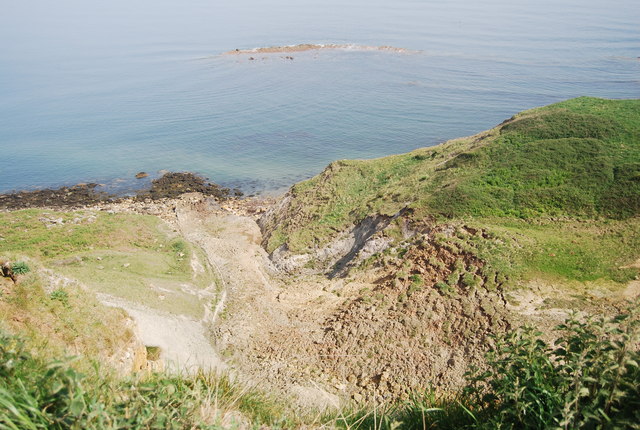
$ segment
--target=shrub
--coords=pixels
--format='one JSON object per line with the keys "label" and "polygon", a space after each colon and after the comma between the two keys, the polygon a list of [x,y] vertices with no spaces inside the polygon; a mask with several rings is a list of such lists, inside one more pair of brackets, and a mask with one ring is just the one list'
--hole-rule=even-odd
{"label": "shrub", "polygon": [[543,341],[537,331],[530,327],[520,328],[497,340],[495,348],[488,354],[484,370],[473,370],[467,374],[467,386],[460,392],[443,395],[432,391],[404,403],[383,407],[378,411],[364,410],[356,412],[350,419],[338,420],[338,424],[351,429],[379,428],[384,429],[568,429],[640,429],[640,353],[638,349],[640,338],[639,305],[615,317],[579,319],[576,314],[556,328],[561,336],[552,344]]}
{"label": "shrub", "polygon": [[483,417],[481,428],[511,428],[534,429],[557,428],[569,429],[586,428],[629,428],[640,423],[640,353],[636,350],[639,337],[640,327],[636,308],[612,318],[589,318],[583,321],[574,315],[557,328],[561,334],[554,347],[539,338],[540,334],[531,328],[524,328],[506,336],[487,357],[488,370],[470,375],[470,384],[465,390]]}

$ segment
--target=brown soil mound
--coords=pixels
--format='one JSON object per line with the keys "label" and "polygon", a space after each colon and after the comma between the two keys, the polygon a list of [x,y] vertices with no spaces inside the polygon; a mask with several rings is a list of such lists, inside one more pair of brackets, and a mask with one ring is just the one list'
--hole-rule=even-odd
{"label": "brown soil mound", "polygon": [[[325,322],[325,335],[320,343],[324,359],[321,363],[324,372],[333,375],[357,401],[384,401],[408,397],[414,390],[427,388],[425,384],[446,390],[455,389],[463,380],[463,375],[470,365],[482,365],[484,352],[493,344],[490,336],[507,331],[511,326],[510,317],[500,288],[489,288],[481,270],[484,263],[468,253],[447,249],[425,235],[420,244],[409,247],[402,259],[383,263],[385,277],[377,281],[377,288],[348,304]],[[477,285],[467,287],[460,278],[452,287],[444,283],[458,268],[462,268],[477,279]]]}

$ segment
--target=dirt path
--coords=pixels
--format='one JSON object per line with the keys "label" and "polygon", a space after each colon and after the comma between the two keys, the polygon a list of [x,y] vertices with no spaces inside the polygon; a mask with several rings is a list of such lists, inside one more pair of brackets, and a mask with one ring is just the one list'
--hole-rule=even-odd
{"label": "dirt path", "polygon": [[[321,337],[321,325],[325,311],[335,309],[335,296],[323,291],[322,285],[304,279],[294,284],[273,276],[267,254],[260,245],[261,235],[258,225],[249,217],[236,215],[222,208],[212,199],[195,194],[183,196],[176,206],[177,225],[184,238],[204,250],[211,264],[222,280],[224,304],[218,303],[213,313],[216,320],[212,327],[218,351],[228,358],[237,375],[244,381],[280,389],[302,405],[321,407],[338,405],[338,398],[329,392],[311,373],[320,358],[312,352],[317,350],[314,345]],[[318,301],[320,296],[327,296],[324,300]]]}

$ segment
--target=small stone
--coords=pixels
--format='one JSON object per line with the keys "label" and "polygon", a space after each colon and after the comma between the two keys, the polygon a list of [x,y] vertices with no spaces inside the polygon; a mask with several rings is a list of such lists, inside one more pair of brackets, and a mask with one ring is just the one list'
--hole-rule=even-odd
{"label": "small stone", "polygon": [[360,393],[356,393],[352,395],[353,400],[357,403],[361,403],[363,401],[363,397]]}
{"label": "small stone", "polygon": [[124,263],[123,266],[125,268],[129,267],[130,265],[130,263]]}
{"label": "small stone", "polygon": [[135,175],[136,180],[137,179],[141,179],[149,176],[149,174],[145,172],[140,172]]}

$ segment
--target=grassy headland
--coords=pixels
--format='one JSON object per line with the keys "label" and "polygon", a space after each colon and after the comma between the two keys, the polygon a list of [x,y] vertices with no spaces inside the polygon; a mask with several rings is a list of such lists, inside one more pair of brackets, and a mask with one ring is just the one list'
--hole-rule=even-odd
{"label": "grassy headland", "polygon": [[[606,281],[625,282],[636,276],[636,269],[622,269],[639,258],[640,229],[640,100],[606,100],[583,97],[520,113],[495,128],[471,137],[453,140],[437,146],[374,160],[346,160],[333,162],[319,175],[294,186],[285,205],[266,222],[264,245],[270,252],[283,245],[292,253],[304,253],[320,248],[367,217],[377,215],[394,216],[404,210],[402,217],[415,224],[427,222],[434,224],[468,224],[485,230],[489,236],[502,237],[501,241],[471,244],[490,264],[506,270],[516,277],[541,276],[583,281],[601,279]],[[386,232],[394,234],[392,225]]]}

